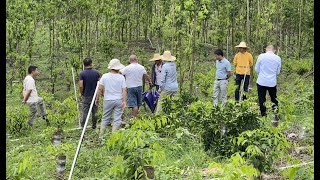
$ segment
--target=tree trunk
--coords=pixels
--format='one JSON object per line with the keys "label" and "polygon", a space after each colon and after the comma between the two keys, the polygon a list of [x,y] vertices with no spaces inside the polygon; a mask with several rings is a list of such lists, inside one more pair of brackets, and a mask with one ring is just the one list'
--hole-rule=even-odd
{"label": "tree trunk", "polygon": [[195,59],[196,49],[196,31],[197,15],[194,19],[193,30],[193,35],[192,50],[193,48],[192,53],[192,59],[191,63],[190,76],[190,84],[189,91],[192,95],[193,94],[193,90],[194,90],[193,86],[194,78],[193,80],[194,70]]}
{"label": "tree trunk", "polygon": [[247,16],[246,31],[247,31],[246,34],[246,40],[249,45],[250,43],[249,39],[250,37],[250,27],[249,12],[250,8],[249,4],[249,0],[247,0]]}
{"label": "tree trunk", "polygon": [[301,52],[301,28],[302,16],[303,0],[300,0],[299,15],[299,30],[298,34],[299,32],[298,37],[298,60],[300,60],[301,54],[300,50]]}

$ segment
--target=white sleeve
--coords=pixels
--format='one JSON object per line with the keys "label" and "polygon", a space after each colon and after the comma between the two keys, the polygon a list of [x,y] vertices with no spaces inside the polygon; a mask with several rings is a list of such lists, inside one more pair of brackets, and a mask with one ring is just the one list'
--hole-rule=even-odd
{"label": "white sleeve", "polygon": [[104,86],[103,82],[105,78],[104,74],[99,81],[98,83],[100,83],[98,84]]}
{"label": "white sleeve", "polygon": [[125,79],[122,75],[122,88],[126,88],[127,87],[126,84]]}
{"label": "white sleeve", "polygon": [[277,71],[277,75],[281,74],[280,73],[281,67],[281,58],[279,58],[279,65]]}
{"label": "white sleeve", "polygon": [[127,68],[126,67],[120,70],[120,71],[122,75],[126,75],[126,70]]}
{"label": "white sleeve", "polygon": [[31,79],[27,81],[26,84],[26,90],[34,90],[36,88],[35,85],[35,80]]}
{"label": "white sleeve", "polygon": [[142,65],[143,69],[143,74],[147,74],[147,73],[144,67]]}

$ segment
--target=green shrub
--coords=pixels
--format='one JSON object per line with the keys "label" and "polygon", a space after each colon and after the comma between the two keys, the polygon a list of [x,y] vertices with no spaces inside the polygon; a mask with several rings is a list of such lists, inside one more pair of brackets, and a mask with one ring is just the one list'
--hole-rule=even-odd
{"label": "green shrub", "polygon": [[270,172],[272,169],[273,162],[278,158],[288,153],[288,148],[291,147],[284,134],[276,128],[271,127],[269,128],[258,129],[246,131],[242,133],[237,137],[232,140],[234,146],[235,146],[234,150],[240,152],[248,159],[249,159],[256,169],[257,168],[260,172]]}
{"label": "green shrub", "polygon": [[155,133],[146,129],[154,129],[153,125],[144,120],[140,120],[134,122],[130,129],[126,130],[120,130],[117,132],[112,134],[108,140],[105,147],[106,147],[108,151],[112,150],[122,155],[116,157],[116,168],[111,168],[109,172],[113,176],[118,178],[135,179],[141,179],[146,177],[146,171],[144,170],[144,166],[149,165],[153,166],[155,162],[160,159],[164,158],[164,152],[161,146],[161,141],[156,133]]}
{"label": "green shrub", "polygon": [[27,106],[24,106],[20,108],[7,107],[6,110],[6,128],[7,132],[13,135],[22,135],[27,133],[30,129],[29,125],[27,125],[27,122],[29,118],[29,110]]}

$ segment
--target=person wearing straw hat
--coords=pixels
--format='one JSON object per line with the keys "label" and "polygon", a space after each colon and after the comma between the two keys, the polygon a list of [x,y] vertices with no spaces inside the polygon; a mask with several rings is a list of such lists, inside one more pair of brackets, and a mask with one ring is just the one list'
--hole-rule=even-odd
{"label": "person wearing straw hat", "polygon": [[277,55],[275,54],[275,50],[273,45],[268,45],[266,48],[266,53],[264,53],[259,55],[255,66],[255,70],[257,73],[258,77],[256,83],[257,83],[257,87],[258,93],[261,116],[266,116],[266,108],[264,104],[266,100],[266,93],[268,90],[271,100],[273,103],[272,109],[275,111],[278,107],[278,102],[276,92],[277,94],[276,84],[277,86],[277,76],[279,75],[281,67],[281,58]]}
{"label": "person wearing straw hat", "polygon": [[[240,98],[242,98],[244,100],[247,98],[245,94],[241,97],[240,96],[240,88],[243,88],[242,91],[248,92],[248,88],[249,84],[251,68],[253,65],[253,56],[248,51],[247,52],[248,48],[245,42],[240,42],[240,44],[236,46],[235,47],[239,48],[239,52],[235,55],[233,62],[236,68],[235,73],[236,71],[236,83],[237,87],[235,91],[235,100],[238,102]],[[241,84],[243,84],[243,87],[241,87]]]}
{"label": "person wearing straw hat", "polygon": [[153,58],[150,60],[148,61],[154,61],[154,63],[152,67],[151,77],[152,83],[152,84],[156,86],[156,90],[158,91],[160,86],[161,76],[162,65],[163,65],[160,54],[159,53],[155,53],[157,54],[154,54]]}
{"label": "person wearing straw hat", "polygon": [[172,56],[170,51],[165,51],[161,57],[162,60],[166,62],[162,65],[161,78],[159,93],[160,92],[159,104],[157,105],[156,114],[159,114],[162,109],[162,101],[168,96],[172,97],[173,96],[177,93],[178,89],[177,74],[176,69],[176,65],[174,62],[176,59],[176,57]]}
{"label": "person wearing straw hat", "polygon": [[[81,129],[83,128],[87,117],[88,113],[95,91],[98,82],[101,76],[99,72],[96,70],[92,68],[92,59],[88,57],[83,60],[83,64],[85,69],[81,72],[80,71],[79,80],[80,93],[82,97],[83,95],[82,108],[82,114]],[[95,105],[93,105],[92,110],[92,129],[95,129],[96,127],[97,118],[96,114],[99,108]]]}
{"label": "person wearing straw hat", "polygon": [[105,74],[104,73],[99,82],[99,85],[97,93],[96,102],[97,106],[99,103],[99,99],[100,95],[104,94],[103,113],[100,130],[99,138],[102,139],[105,131],[106,127],[111,124],[111,116],[113,111],[114,119],[112,128],[112,132],[117,131],[120,127],[122,123],[122,118],[123,111],[126,106],[126,102],[127,92],[125,79],[123,75],[119,74],[119,70],[125,67],[118,59],[112,59],[108,65],[108,69],[111,69],[111,72]]}
{"label": "person wearing straw hat", "polygon": [[132,108],[132,115],[133,117],[137,117],[139,112],[139,108],[142,104],[142,95],[143,87],[142,89],[143,82],[143,78],[148,81],[151,86],[151,80],[149,76],[148,76],[144,66],[140,65],[138,62],[136,55],[132,55],[129,57],[130,63],[130,65],[129,65],[124,68],[120,70],[120,73],[125,76],[127,86],[128,90],[128,101],[127,103],[129,108]]}

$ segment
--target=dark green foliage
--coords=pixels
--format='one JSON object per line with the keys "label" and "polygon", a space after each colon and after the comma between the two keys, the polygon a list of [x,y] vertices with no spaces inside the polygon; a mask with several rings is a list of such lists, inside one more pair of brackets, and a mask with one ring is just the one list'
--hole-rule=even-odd
{"label": "dark green foliage", "polygon": [[27,120],[29,120],[29,110],[27,106],[25,106],[21,108],[6,108],[6,130],[9,134],[18,135],[22,135],[27,133],[30,129],[29,125],[27,125]]}
{"label": "dark green foliage", "polygon": [[[225,107],[217,106],[213,108],[211,103],[205,103],[198,101],[188,104],[197,99],[190,96],[183,96],[178,98],[174,99],[168,104],[169,100],[164,102],[164,106],[169,113],[167,114],[168,122],[171,126],[167,127],[168,132],[180,127],[185,127],[189,129],[191,133],[199,134],[203,140],[204,148],[211,153],[209,154],[215,155],[228,156],[232,154],[233,145],[230,140],[247,130],[253,130],[261,127],[261,123],[259,118],[257,105],[246,101],[237,104],[235,103],[227,103]],[[222,128],[225,126],[226,132],[222,134]],[[184,100],[182,97],[187,98]]]}
{"label": "dark green foliage", "polygon": [[265,128],[253,130],[246,131],[240,134],[239,137],[233,139],[232,141],[234,146],[235,146],[234,150],[237,151],[243,152],[242,154],[248,159],[249,159],[256,169],[257,168],[260,172],[270,172],[272,169],[273,162],[278,158],[288,153],[288,150],[291,146],[282,132],[275,128],[269,127],[271,128]]}

